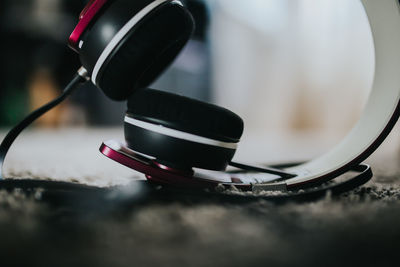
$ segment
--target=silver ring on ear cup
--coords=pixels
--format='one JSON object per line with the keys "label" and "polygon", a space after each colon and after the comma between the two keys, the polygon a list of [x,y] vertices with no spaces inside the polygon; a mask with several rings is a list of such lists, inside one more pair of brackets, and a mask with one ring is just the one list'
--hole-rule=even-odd
{"label": "silver ring on ear cup", "polygon": [[159,125],[150,125],[150,123],[133,121],[125,119],[125,138],[127,146],[131,150],[140,152],[141,154],[149,156],[155,159],[158,163],[178,169],[183,169],[198,168],[210,170],[221,171],[225,170],[235,153],[237,144],[232,142],[232,144],[218,141],[187,133],[163,127]]}
{"label": "silver ring on ear cup", "polygon": [[157,162],[167,166],[180,169],[199,168],[218,171],[225,170],[234,155],[243,132],[244,126],[243,120],[236,114],[224,108],[179,95],[147,88],[138,90],[128,98],[128,109],[124,123],[126,146],[132,150],[156,158]]}
{"label": "silver ring on ear cup", "polygon": [[230,142],[225,142],[204,137],[173,129],[168,128],[163,126],[134,119],[130,117],[126,116],[125,119],[125,123],[150,131],[163,135],[179,139],[197,143],[206,145],[213,146],[230,149],[237,149],[238,144]]}
{"label": "silver ring on ear cup", "polygon": [[[161,5],[172,0],[157,0],[148,5],[128,21],[119,31],[113,38],[109,43],[100,56],[97,61],[93,70],[91,79],[94,84],[98,86],[97,81],[98,75],[101,69],[106,61],[113,51],[123,39],[130,31],[136,25],[147,15],[155,9]],[[172,1],[172,3],[176,3],[183,6],[181,2],[177,1]]]}

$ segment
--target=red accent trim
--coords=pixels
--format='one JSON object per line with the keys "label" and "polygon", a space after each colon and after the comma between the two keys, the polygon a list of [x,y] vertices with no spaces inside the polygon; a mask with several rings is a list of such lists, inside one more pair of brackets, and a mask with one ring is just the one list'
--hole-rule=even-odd
{"label": "red accent trim", "polygon": [[[148,180],[152,181],[156,183],[167,185],[171,185],[176,187],[193,188],[214,188],[221,183],[211,180],[194,178],[193,175],[184,175],[181,173],[177,173],[176,170],[171,171],[170,168],[164,169],[157,167],[153,164],[151,160],[139,157],[137,159],[133,154],[133,152],[129,152],[131,156],[124,154],[109,147],[103,143],[100,148],[100,152],[109,158],[127,167],[144,174]],[[234,185],[243,190],[251,191],[251,185],[245,184],[228,183],[227,186]]]}
{"label": "red accent trim", "polygon": [[171,167],[165,165],[160,163],[155,160],[154,160],[150,162],[152,163],[151,164],[156,167],[166,171],[180,175],[192,177],[194,174],[194,173],[193,169],[185,169],[187,170],[178,169]]}
{"label": "red accent trim", "polygon": [[79,16],[79,20],[81,20],[86,14],[89,9],[94,3],[97,0],[90,0],[87,5],[86,5],[82,11]]}
{"label": "red accent trim", "polygon": [[80,20],[78,24],[72,33],[69,38],[69,47],[73,49],[75,51],[79,53],[79,42],[81,37],[89,25],[91,23],[98,13],[108,1],[109,0],[91,0],[85,7],[81,13],[79,18]]}

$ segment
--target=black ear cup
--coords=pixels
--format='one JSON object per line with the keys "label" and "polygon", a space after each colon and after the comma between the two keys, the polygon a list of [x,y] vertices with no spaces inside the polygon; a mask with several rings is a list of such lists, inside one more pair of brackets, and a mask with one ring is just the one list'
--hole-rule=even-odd
{"label": "black ear cup", "polygon": [[233,157],[238,143],[243,132],[243,121],[239,116],[228,110],[220,107],[181,96],[149,89],[139,90],[128,98],[128,110],[125,120],[125,137],[128,147],[137,152],[156,158],[158,162],[171,166],[186,168],[194,167],[215,170],[224,170]]}
{"label": "black ear cup", "polygon": [[214,105],[196,100],[186,97],[152,89],[144,89],[138,91],[128,99],[128,116],[152,123],[159,124],[169,128],[183,131],[221,141],[237,143],[240,139],[243,132],[243,121],[238,115],[224,108]]}
{"label": "black ear cup", "polygon": [[98,84],[109,97],[116,99],[124,99],[136,89],[146,87],[151,83],[166,69],[179,53],[187,42],[192,32],[192,22],[190,17],[186,11],[180,5],[168,5],[155,11],[153,15],[148,17],[133,31],[127,35],[106,63],[102,71],[98,80]]}
{"label": "black ear cup", "polygon": [[188,41],[194,29],[194,22],[190,12],[177,0],[110,0],[101,9],[82,35],[77,46],[83,66],[91,75],[92,80],[109,97],[115,100],[124,100],[128,98],[128,110],[125,120],[125,136],[127,144],[134,151],[156,158],[157,162],[168,166],[186,169],[194,167],[215,170],[224,170],[233,157],[243,131],[243,122],[240,117],[226,109],[184,97],[148,89],[141,89],[152,83],[173,61]]}
{"label": "black ear cup", "polygon": [[[147,86],[155,80],[173,61],[190,38],[194,28],[194,21],[188,10],[177,1],[123,0],[115,0],[105,9],[103,14],[95,21],[93,25],[83,36],[83,45],[80,53],[82,63],[92,74],[92,79],[103,91],[107,96],[115,100],[124,100],[136,90]],[[125,27],[126,34],[121,38],[121,29]],[[136,18],[141,18],[137,22],[132,23]],[[127,25],[131,26],[127,32]],[[154,5],[158,2],[163,4]]]}

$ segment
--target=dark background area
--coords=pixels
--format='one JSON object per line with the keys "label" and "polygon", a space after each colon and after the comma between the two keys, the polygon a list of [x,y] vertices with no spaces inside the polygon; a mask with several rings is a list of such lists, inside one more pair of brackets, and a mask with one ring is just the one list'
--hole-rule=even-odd
{"label": "dark background area", "polygon": [[[24,115],[55,97],[69,81],[74,73],[80,66],[78,55],[67,46],[69,36],[78,22],[79,14],[88,1],[78,0],[5,0],[0,2],[0,31],[1,37],[0,47],[3,52],[0,56],[0,127],[10,126],[22,119]],[[203,2],[194,0],[184,1],[195,17],[197,28],[192,40],[175,64],[152,86],[156,88],[183,94],[207,101],[209,97],[209,77],[208,67],[209,55],[206,37],[207,21],[207,10]],[[121,125],[125,109],[125,103],[110,101],[89,82],[85,87],[75,93],[69,102],[51,113],[38,122],[36,126],[53,127],[64,125]],[[207,62],[193,72],[185,70],[185,65],[191,64],[195,66],[199,62],[193,62],[193,59]]]}

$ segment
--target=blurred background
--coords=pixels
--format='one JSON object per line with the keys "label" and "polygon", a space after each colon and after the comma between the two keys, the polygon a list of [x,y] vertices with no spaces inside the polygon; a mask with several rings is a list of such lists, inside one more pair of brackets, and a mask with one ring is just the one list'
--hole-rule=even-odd
{"label": "blurred background", "polygon": [[[359,117],[373,81],[374,59],[372,39],[366,16],[359,0],[184,0],[193,14],[197,25],[196,33],[183,52],[168,71],[153,84],[152,88],[165,90],[221,105],[238,113],[245,121],[244,149],[256,149],[245,142],[272,135],[277,138],[283,138],[287,135],[304,136],[309,139],[318,136],[329,136],[329,145],[343,137]],[[1,0],[0,5],[0,29],[2,38],[0,60],[0,128],[7,128],[19,121],[25,114],[57,96],[79,66],[78,56],[67,47],[67,40],[77,22],[79,14],[87,1],[79,0]],[[35,125],[39,128],[80,127],[122,127],[126,103],[110,101],[92,85],[88,84],[82,89],[77,91],[67,102],[44,117]]]}

